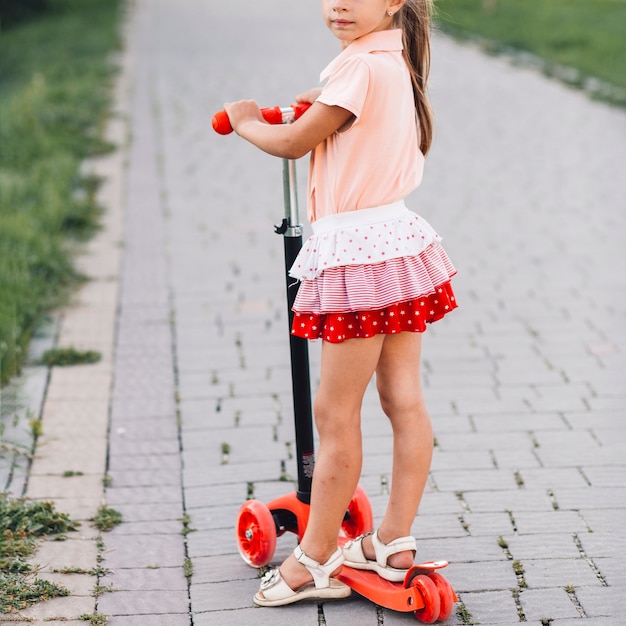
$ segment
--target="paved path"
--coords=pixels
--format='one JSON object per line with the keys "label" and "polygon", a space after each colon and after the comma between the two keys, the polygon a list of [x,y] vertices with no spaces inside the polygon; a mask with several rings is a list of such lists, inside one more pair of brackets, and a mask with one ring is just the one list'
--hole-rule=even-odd
{"label": "paved path", "polygon": [[[83,338],[70,310],[62,323],[66,338],[87,345],[110,336],[102,368],[53,373],[43,414],[45,431],[54,428],[54,403],[72,402],[80,434],[63,447],[43,438],[27,494],[53,498],[84,521],[104,497],[125,519],[98,544],[89,525],[60,558],[67,565],[99,563],[112,571],[96,582],[117,590],[92,599],[93,577],[75,575],[75,593],[91,611],[110,615],[111,626],[338,624],[390,625],[416,622],[412,616],[379,609],[361,598],[324,605],[304,604],[281,609],[254,609],[250,598],[258,585],[257,572],[241,562],[232,536],[236,512],[250,490],[264,502],[290,489],[280,476],[295,475],[282,246],[271,225],[282,218],[281,164],[234,137],[217,137],[210,129],[210,116],[227,100],[251,96],[264,105],[284,104],[317,81],[318,72],[337,52],[336,42],[324,30],[316,3],[271,0],[212,4],[199,0],[138,0],[128,29],[129,144],[124,182],[125,225],[123,236],[112,220],[109,243],[124,239],[121,266],[97,256],[95,300],[82,293],[83,321],[93,324],[99,296],[114,307]],[[430,483],[414,527],[421,559],[448,558],[447,576],[459,594],[464,611],[448,623],[621,625],[620,599],[626,588],[623,531],[626,515],[625,277],[624,272],[626,115],[526,69],[439,36],[434,41],[431,89],[437,118],[437,132],[424,183],[408,203],[436,225],[459,272],[455,284],[461,309],[427,331],[423,375],[437,439]],[[366,397],[363,414],[365,459],[362,481],[379,520],[385,504],[391,437],[372,392]],[[73,598],[50,601],[24,613],[33,617],[75,619],[85,609],[67,603]],[[80,466],[88,468],[72,494],[59,488],[61,471]],[[279,538],[276,561],[293,549],[294,538]],[[314,385],[320,346],[312,345],[311,356]],[[303,193],[306,164],[299,164]]]}

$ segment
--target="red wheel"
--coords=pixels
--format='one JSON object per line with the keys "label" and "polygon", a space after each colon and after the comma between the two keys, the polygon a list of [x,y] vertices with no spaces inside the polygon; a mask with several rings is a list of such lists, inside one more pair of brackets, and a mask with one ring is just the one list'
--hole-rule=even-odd
{"label": "red wheel", "polygon": [[269,563],[275,551],[277,534],[275,521],[270,511],[264,503],[256,500],[249,500],[242,505],[239,511],[236,527],[238,550],[244,561],[250,566],[259,568]]}
{"label": "red wheel", "polygon": [[370,532],[373,528],[373,515],[371,505],[366,493],[359,484],[349,504],[347,512],[341,527],[343,532],[348,539],[353,539],[363,534]]}
{"label": "red wheel", "polygon": [[440,604],[440,610],[438,620],[443,621],[449,618],[454,608],[455,600],[455,595],[452,587],[445,577],[435,572],[429,575],[430,580],[434,582],[439,594]]}
{"label": "red wheel", "polygon": [[424,603],[424,607],[414,612],[416,619],[424,623],[431,624],[437,621],[440,615],[440,597],[436,584],[432,581],[428,575],[420,574],[415,577],[411,582],[411,586],[417,587],[422,596]]}

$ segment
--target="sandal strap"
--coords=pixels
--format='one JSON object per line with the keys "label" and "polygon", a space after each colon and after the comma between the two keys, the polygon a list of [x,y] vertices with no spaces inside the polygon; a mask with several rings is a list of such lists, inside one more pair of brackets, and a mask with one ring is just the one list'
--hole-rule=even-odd
{"label": "sandal strap", "polygon": [[377,530],[372,536],[372,541],[376,557],[376,562],[382,567],[386,567],[388,559],[391,555],[405,551],[411,551],[416,552],[416,541],[414,537],[410,536],[397,538],[387,544],[383,543],[379,540]]}
{"label": "sandal strap", "polygon": [[306,567],[311,574],[316,588],[325,588],[329,587],[329,583],[330,575],[345,561],[341,547],[337,549],[323,565],[307,556],[298,545],[294,550],[294,555],[297,560]]}

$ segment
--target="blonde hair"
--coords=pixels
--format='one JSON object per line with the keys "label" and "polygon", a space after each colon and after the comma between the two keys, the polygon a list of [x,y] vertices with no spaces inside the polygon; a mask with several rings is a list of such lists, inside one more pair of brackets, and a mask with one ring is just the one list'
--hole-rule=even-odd
{"label": "blonde hair", "polygon": [[403,7],[397,14],[396,20],[403,31],[403,54],[411,75],[416,110],[420,131],[420,148],[423,154],[427,154],[431,146],[433,133],[433,116],[427,93],[427,83],[430,67],[430,23],[433,12],[433,0],[405,0]]}

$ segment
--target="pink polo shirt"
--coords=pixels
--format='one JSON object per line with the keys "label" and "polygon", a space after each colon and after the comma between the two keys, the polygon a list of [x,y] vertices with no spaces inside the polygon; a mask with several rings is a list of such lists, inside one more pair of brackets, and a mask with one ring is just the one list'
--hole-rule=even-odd
{"label": "pink polo shirt", "polygon": [[404,198],[420,184],[423,172],[424,158],[419,149],[417,121],[410,75],[402,54],[402,33],[399,29],[371,33],[354,41],[335,58],[321,74],[320,81],[328,80],[317,100],[323,104],[345,108],[355,115],[354,123],[346,130],[334,133],[316,147],[311,154],[309,177],[308,218],[311,223],[328,215],[389,204]]}

